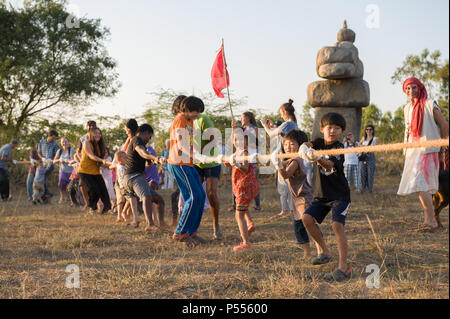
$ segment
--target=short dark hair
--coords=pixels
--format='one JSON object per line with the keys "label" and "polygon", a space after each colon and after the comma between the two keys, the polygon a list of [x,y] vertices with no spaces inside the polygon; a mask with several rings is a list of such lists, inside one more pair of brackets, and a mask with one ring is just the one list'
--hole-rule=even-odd
{"label": "short dark hair", "polygon": [[300,147],[303,143],[308,142],[308,138],[306,133],[300,130],[291,130],[283,137],[283,141],[286,140],[291,140],[296,141]]}
{"label": "short dark hair", "polygon": [[203,112],[204,108],[204,104],[202,100],[201,99],[194,96],[189,96],[182,100],[180,107],[180,112],[192,112],[196,111],[200,113]]}
{"label": "short dark hair", "polygon": [[90,121],[87,121],[87,126],[90,127],[97,127],[96,121],[92,120],[88,120]]}
{"label": "short dark hair", "polygon": [[48,133],[48,137],[53,136],[58,137],[59,135],[57,131],[55,130],[50,130]]}
{"label": "short dark hair", "polygon": [[152,127],[148,124],[145,123],[138,127],[138,133],[142,133],[147,132],[153,135],[153,131],[154,132]]}
{"label": "short dark hair", "polygon": [[174,101],[172,105],[172,114],[174,115],[178,115],[176,114],[180,113],[180,108],[181,102],[187,97],[184,95],[179,95]]}
{"label": "short dark hair", "polygon": [[341,128],[344,132],[346,127],[346,122],[344,117],[341,114],[333,112],[332,112],[325,114],[321,119],[320,123],[320,127],[323,128],[328,125],[335,125],[341,127]]}

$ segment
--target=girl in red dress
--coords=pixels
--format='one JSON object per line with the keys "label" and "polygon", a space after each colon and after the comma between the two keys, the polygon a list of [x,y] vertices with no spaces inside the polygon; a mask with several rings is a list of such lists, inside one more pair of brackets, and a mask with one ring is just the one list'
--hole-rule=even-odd
{"label": "girl in red dress", "polygon": [[236,148],[236,153],[232,155],[232,159],[230,161],[232,166],[232,185],[233,193],[236,198],[236,211],[235,216],[243,242],[234,247],[234,251],[246,250],[251,248],[249,241],[249,235],[255,231],[255,225],[252,220],[248,208],[251,202],[259,193],[259,189],[256,177],[256,165],[246,161],[234,162],[234,156],[248,156],[248,136],[239,134],[240,136],[233,134],[233,142]]}

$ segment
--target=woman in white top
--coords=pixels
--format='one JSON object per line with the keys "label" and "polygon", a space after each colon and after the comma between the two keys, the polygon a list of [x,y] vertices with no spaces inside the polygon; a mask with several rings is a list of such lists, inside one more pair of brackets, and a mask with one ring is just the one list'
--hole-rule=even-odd
{"label": "woman in white top", "polygon": [[[287,103],[282,104],[279,109],[279,113],[284,121],[280,126],[276,127],[272,121],[268,119],[262,119],[261,123],[267,133],[271,138],[271,142],[273,137],[278,137],[277,142],[277,146],[281,151],[282,147],[282,138],[291,131],[298,129],[296,116],[295,115],[295,109],[293,105],[293,100],[289,99]],[[277,189],[280,195],[281,211],[280,213],[271,218],[289,217],[293,212],[293,205],[292,196],[287,182],[277,171]]]}
{"label": "woman in white top", "polygon": [[[405,156],[406,154],[404,169],[398,191],[398,195],[405,195],[413,193],[418,193],[419,199],[424,210],[424,223],[419,229],[419,231],[426,232],[434,232],[438,227],[437,221],[435,220],[433,207],[432,196],[438,189],[439,164],[438,159],[438,153],[441,147],[431,147],[427,148],[422,148],[406,149]],[[448,138],[449,131],[449,127],[436,102],[428,97],[425,86],[417,78],[410,78],[404,81],[402,88],[404,92],[411,101],[404,107],[405,129],[405,142],[433,140],[444,138]]]}
{"label": "woman in white top", "polygon": [[[374,153],[364,153],[368,155],[364,161],[359,160],[359,181],[360,193],[362,194],[366,191],[372,193],[373,189],[374,177],[376,165],[376,159]],[[374,125],[370,124],[365,127],[364,135],[361,139],[360,144],[361,146],[376,145],[378,144],[378,139],[375,135],[375,130]]]}

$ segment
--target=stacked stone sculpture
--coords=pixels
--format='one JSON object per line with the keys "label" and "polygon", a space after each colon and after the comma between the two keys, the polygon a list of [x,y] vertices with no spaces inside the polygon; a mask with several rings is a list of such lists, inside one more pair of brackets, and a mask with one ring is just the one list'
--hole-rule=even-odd
{"label": "stacked stone sculpture", "polygon": [[364,72],[363,64],[359,58],[358,50],[353,44],[355,40],[355,32],[347,28],[347,24],[345,20],[343,29],[339,30],[337,37],[338,41],[334,46],[323,47],[318,53],[316,61],[316,69],[318,76],[327,80],[317,81],[309,84],[307,90],[307,97],[309,105],[315,108],[315,118],[312,135],[313,139],[322,136],[320,130],[320,120],[323,115],[329,112],[337,112],[344,116],[346,120],[346,132],[352,131],[356,139],[359,139],[359,135],[361,127],[362,108],[368,106],[370,101],[370,92],[368,83],[362,79]]}

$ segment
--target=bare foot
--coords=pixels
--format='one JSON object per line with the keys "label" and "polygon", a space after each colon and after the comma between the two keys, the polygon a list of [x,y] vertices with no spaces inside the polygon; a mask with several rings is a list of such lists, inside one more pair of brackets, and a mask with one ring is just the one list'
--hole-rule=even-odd
{"label": "bare foot", "polygon": [[[132,222],[131,224],[134,228],[138,228],[139,226],[139,221],[135,221],[137,222]],[[147,232],[147,229],[146,230]]]}

